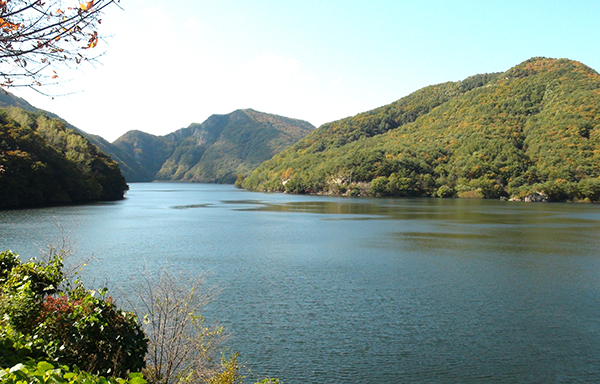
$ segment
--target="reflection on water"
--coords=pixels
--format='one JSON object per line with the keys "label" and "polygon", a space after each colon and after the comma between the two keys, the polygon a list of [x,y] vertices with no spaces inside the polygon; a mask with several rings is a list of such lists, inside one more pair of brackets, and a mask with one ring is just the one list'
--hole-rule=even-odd
{"label": "reflection on water", "polygon": [[189,204],[187,205],[181,205],[173,206],[170,208],[175,209],[183,209],[200,208],[204,208],[212,206],[209,204]]}
{"label": "reflection on water", "polygon": [[361,383],[600,382],[600,205],[532,204],[474,200],[348,198],[251,193],[225,185],[163,184],[132,184],[126,200],[107,204],[0,212],[0,249],[10,248],[24,255],[34,255],[59,233],[56,222],[69,229],[81,252],[99,258],[84,272],[87,279],[107,280],[113,287],[128,291],[141,266],[155,272],[163,268],[189,274],[210,271],[211,281],[223,291],[205,314],[208,320],[218,320],[231,334],[230,349],[238,352],[254,372],[280,377],[283,383]]}

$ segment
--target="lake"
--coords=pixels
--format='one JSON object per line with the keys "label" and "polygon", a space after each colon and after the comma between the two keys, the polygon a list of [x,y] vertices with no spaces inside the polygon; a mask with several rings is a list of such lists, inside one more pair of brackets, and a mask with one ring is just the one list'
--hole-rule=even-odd
{"label": "lake", "polygon": [[116,296],[126,294],[142,269],[152,273],[164,269],[186,275],[208,273],[207,282],[221,291],[205,311],[206,320],[222,324],[231,336],[227,344],[255,374],[279,377],[283,383],[457,383],[508,382],[547,383],[600,382],[600,206],[580,204],[536,204],[477,200],[352,198],[253,193],[223,185],[172,183],[133,183],[125,201],[29,210],[0,211],[0,249],[11,249],[25,258],[38,255],[48,242],[56,242],[60,238],[59,223],[76,246],[78,258],[95,257],[82,273],[88,285],[108,285]]}

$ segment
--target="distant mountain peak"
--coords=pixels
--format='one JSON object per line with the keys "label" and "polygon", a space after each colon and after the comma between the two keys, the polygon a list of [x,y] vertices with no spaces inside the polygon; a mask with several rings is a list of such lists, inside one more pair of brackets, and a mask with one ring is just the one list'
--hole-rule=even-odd
{"label": "distant mountain peak", "polygon": [[[259,112],[252,109],[240,109],[227,114],[213,114],[201,124],[196,123],[161,137],[151,135],[146,137],[144,149],[135,156],[141,166],[153,175],[151,179],[227,183],[233,183],[239,173],[247,173],[288,146],[293,144],[316,128],[305,121]],[[134,144],[142,140],[142,135],[129,131],[113,144],[132,155],[135,150],[142,146]]]}

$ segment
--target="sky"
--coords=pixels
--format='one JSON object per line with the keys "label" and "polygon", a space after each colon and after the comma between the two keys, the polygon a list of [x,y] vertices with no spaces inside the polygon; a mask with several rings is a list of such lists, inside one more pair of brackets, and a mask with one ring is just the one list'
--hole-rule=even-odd
{"label": "sky", "polygon": [[86,132],[99,135],[112,142],[129,130],[138,130],[157,135],[164,135],[194,123],[201,123],[213,114],[225,114],[244,108],[308,121],[316,126],[386,105],[428,85],[460,80],[479,73],[502,72],[532,57],[568,58],[600,71],[600,0],[491,1],[471,0],[392,0],[388,1],[320,0],[121,0],[120,7],[113,7],[105,13],[99,33],[105,37],[95,50],[106,51],[98,63],[81,65],[76,71],[62,70],[60,74],[65,81],[50,90],[54,99],[22,88],[8,90],[37,107],[54,113]]}

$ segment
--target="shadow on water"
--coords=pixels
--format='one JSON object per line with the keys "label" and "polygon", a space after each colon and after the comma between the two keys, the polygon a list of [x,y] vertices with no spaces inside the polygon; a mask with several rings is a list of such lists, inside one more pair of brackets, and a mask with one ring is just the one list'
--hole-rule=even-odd
{"label": "shadow on water", "polygon": [[189,205],[180,205],[169,207],[172,209],[182,209],[201,208],[205,208],[213,206],[210,204],[191,204]]}
{"label": "shadow on water", "polygon": [[[596,210],[594,215],[583,207],[573,204],[532,204],[496,201],[482,200],[468,200],[456,199],[452,200],[432,199],[367,199],[321,198],[321,200],[297,201],[276,203],[257,200],[234,200],[220,201],[226,205],[240,205],[235,210],[246,211],[304,213],[327,215],[367,216],[393,220],[435,220],[468,224],[473,223],[499,225],[578,225],[587,226],[591,225],[600,226],[600,214]],[[345,217],[341,219],[352,220],[352,217]]]}
{"label": "shadow on water", "polygon": [[399,199],[359,199],[312,197],[308,200],[275,202],[267,202],[259,200],[240,200],[220,201],[226,205],[236,206],[233,210],[240,211],[322,215],[322,220],[362,221],[367,220],[394,222],[381,228],[390,236],[372,246],[408,249],[458,251],[506,255],[539,254],[570,255],[576,246],[579,254],[594,254],[597,235],[600,231],[600,211],[587,205],[567,204],[532,204],[485,200]]}

